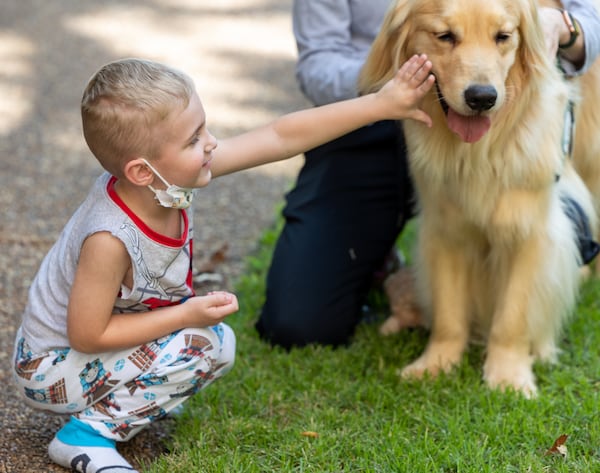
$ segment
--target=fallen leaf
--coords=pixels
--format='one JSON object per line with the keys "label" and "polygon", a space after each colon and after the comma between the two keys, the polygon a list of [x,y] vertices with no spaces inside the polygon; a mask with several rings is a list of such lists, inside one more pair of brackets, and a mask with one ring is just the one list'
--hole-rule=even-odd
{"label": "fallen leaf", "polygon": [[562,434],[555,440],[551,448],[546,451],[545,455],[549,455],[556,454],[566,457],[567,455],[567,448],[565,444],[568,437],[568,434]]}
{"label": "fallen leaf", "polygon": [[227,260],[228,243],[225,242],[215,251],[206,259],[198,264],[196,268],[196,274],[207,273],[212,273],[216,271],[217,266],[218,266]]}
{"label": "fallen leaf", "polygon": [[307,437],[314,438],[318,438],[319,436],[320,435],[316,432],[312,431],[305,431],[301,433],[302,436]]}

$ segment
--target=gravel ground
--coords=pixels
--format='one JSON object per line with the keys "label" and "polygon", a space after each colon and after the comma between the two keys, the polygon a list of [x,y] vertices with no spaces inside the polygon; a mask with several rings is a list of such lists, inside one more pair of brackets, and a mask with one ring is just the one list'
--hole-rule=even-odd
{"label": "gravel ground", "polygon": [[[0,206],[3,210],[0,225],[0,427],[0,472],[59,472],[66,471],[49,463],[45,447],[65,419],[26,409],[12,385],[10,367],[14,335],[26,300],[28,286],[43,257],[101,169],[87,150],[80,131],[79,99],[86,81],[103,64],[118,57],[137,56],[163,61],[187,71],[194,77],[206,110],[211,131],[220,138],[266,122],[282,113],[308,105],[297,90],[293,75],[295,52],[290,21],[291,0],[221,0],[215,2],[184,0],[99,0],[91,3],[74,0],[2,0],[0,7],[0,165]],[[228,288],[242,270],[244,256],[252,252],[263,229],[272,223],[276,204],[280,202],[302,160],[298,158],[219,179],[196,194],[195,258],[197,262],[228,243],[226,258],[219,270],[224,279],[220,287]],[[137,466],[139,460],[147,462],[164,450],[162,441],[168,434],[170,421],[162,421],[120,448],[121,452]]]}

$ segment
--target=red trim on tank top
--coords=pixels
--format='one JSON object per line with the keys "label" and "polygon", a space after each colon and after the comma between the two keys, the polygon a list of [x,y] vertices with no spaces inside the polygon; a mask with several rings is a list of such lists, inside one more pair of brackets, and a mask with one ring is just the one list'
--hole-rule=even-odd
{"label": "red trim on tank top", "polygon": [[114,185],[117,180],[116,176],[111,176],[106,187],[107,192],[112,201],[120,207],[132,220],[141,231],[147,236],[156,242],[170,247],[179,248],[185,244],[189,230],[189,224],[187,214],[185,210],[180,210],[184,225],[184,228],[181,237],[178,239],[172,238],[161,234],[155,231],[145,224],[123,201],[118,195],[114,187]]}

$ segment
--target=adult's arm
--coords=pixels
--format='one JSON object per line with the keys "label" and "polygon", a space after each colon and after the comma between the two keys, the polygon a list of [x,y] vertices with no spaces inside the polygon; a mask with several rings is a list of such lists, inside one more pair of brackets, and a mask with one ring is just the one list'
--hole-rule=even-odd
{"label": "adult's arm", "polygon": [[583,35],[584,47],[584,58],[578,67],[568,60],[568,51],[559,54],[563,68],[568,74],[573,75],[582,74],[593,64],[600,54],[600,14],[598,10],[595,6],[595,0],[562,0],[563,7],[570,12],[573,17],[579,24]]}
{"label": "adult's arm", "polygon": [[357,96],[357,79],[368,53],[372,42],[380,26],[391,0],[293,0],[293,28],[298,50],[298,61],[296,69],[296,78],[304,95],[317,106]]}

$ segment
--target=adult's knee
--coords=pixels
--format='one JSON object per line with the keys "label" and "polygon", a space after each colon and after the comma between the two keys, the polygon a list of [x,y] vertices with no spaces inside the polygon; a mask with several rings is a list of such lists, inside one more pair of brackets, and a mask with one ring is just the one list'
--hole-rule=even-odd
{"label": "adult's knee", "polygon": [[335,307],[311,304],[297,305],[290,303],[277,303],[273,300],[267,299],[260,316],[256,324],[256,328],[261,338],[274,345],[281,346],[285,348],[300,347],[311,344],[315,344],[336,346],[348,344],[356,326],[358,317],[351,309],[340,311]]}

